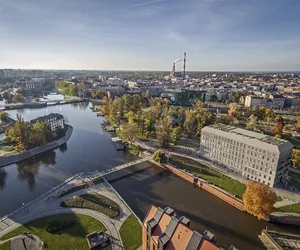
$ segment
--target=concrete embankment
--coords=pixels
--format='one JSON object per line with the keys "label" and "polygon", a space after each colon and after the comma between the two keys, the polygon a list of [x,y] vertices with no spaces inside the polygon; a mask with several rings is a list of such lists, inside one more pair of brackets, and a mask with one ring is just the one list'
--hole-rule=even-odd
{"label": "concrete embankment", "polygon": [[0,157],[0,167],[1,167],[15,163],[26,159],[31,157],[42,153],[47,151],[58,147],[68,141],[71,136],[73,131],[73,127],[69,125],[68,124],[68,128],[64,137],[63,137],[58,140],[51,142],[46,145],[40,146],[24,152],[22,152],[16,155],[12,155],[5,157]]}

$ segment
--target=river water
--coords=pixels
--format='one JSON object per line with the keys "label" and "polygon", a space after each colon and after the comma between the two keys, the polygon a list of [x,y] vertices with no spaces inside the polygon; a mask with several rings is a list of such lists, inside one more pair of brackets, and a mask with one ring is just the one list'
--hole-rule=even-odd
{"label": "river water", "polygon": [[[0,169],[0,216],[4,215],[45,192],[76,173],[86,171],[103,170],[130,160],[134,159],[135,157],[121,151],[116,151],[110,140],[110,134],[102,130],[100,123],[103,119],[90,111],[88,103],[78,103],[37,109],[28,109],[8,111],[13,119],[20,113],[25,120],[29,120],[39,116],[55,112],[63,114],[74,128],[73,134],[67,143],[61,147],[20,163],[11,165]],[[258,238],[261,230],[267,226],[279,230],[296,230],[292,227],[279,227],[256,219],[252,216],[237,210],[221,200],[198,188],[194,188],[191,184],[168,172],[158,167],[148,163],[143,163],[138,166],[113,174],[108,178],[116,189],[139,217],[143,220],[151,204],[163,207],[169,206],[175,209],[179,215],[184,215],[191,220],[191,227],[197,231],[202,232],[207,229],[216,234],[219,245],[227,247],[232,244],[241,249],[264,249]]]}

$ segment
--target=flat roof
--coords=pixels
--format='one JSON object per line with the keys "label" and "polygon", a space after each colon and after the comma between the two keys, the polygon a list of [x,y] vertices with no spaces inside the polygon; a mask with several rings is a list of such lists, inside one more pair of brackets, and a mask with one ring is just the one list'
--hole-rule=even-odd
{"label": "flat roof", "polygon": [[218,123],[203,128],[202,131],[207,132],[213,132],[218,135],[230,138],[228,139],[238,140],[247,144],[264,149],[271,151],[276,151],[283,152],[287,150],[291,149],[295,146],[289,141],[277,138],[267,135],[240,128],[234,127],[234,126]]}

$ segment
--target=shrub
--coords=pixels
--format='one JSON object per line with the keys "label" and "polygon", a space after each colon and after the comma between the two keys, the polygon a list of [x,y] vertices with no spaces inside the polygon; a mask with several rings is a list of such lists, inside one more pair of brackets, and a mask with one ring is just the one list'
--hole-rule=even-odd
{"label": "shrub", "polygon": [[69,221],[67,220],[63,221],[53,220],[55,221],[51,221],[49,225],[47,225],[45,229],[46,229],[46,231],[52,234],[55,234],[62,230],[64,230],[72,226],[74,222],[74,220]]}

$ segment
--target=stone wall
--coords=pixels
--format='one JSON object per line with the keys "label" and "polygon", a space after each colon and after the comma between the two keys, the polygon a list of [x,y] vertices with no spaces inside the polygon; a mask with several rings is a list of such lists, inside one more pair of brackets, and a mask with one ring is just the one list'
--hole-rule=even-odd
{"label": "stone wall", "polygon": [[300,216],[299,214],[295,214],[289,213],[291,214],[285,213],[272,213],[269,218],[271,222],[286,224],[295,225],[299,225],[300,227]]}
{"label": "stone wall", "polygon": [[26,159],[39,154],[58,147],[68,141],[71,136],[73,131],[73,127],[69,125],[68,124],[68,128],[66,132],[66,135],[58,140],[54,141],[43,146],[37,147],[27,151],[19,153],[20,154],[4,157],[0,157],[0,167],[1,167],[15,163]]}

